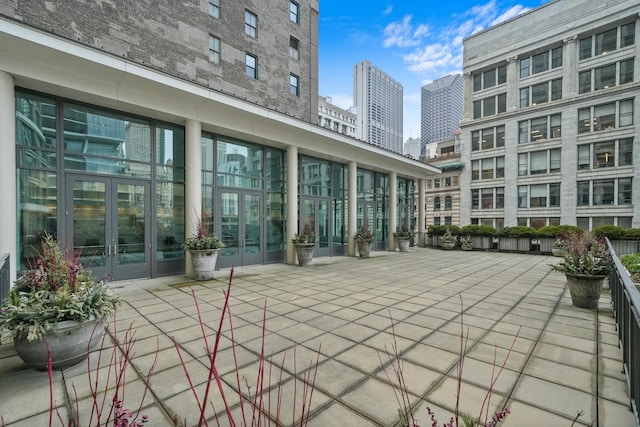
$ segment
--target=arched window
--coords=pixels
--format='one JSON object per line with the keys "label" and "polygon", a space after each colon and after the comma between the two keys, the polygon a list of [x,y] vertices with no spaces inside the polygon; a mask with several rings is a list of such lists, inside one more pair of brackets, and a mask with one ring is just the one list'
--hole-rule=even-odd
{"label": "arched window", "polygon": [[445,210],[451,210],[452,208],[452,200],[451,196],[446,196],[445,199]]}
{"label": "arched window", "polygon": [[434,200],[434,210],[440,210],[441,208],[441,201],[440,197],[435,197]]}

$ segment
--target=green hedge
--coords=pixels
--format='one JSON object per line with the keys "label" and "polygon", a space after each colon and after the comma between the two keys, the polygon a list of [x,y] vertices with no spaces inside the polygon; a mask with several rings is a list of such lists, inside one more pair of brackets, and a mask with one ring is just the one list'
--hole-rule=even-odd
{"label": "green hedge", "polygon": [[461,231],[462,235],[488,236],[492,236],[496,234],[496,230],[494,227],[486,225],[469,224],[461,227]]}
{"label": "green hedge", "polygon": [[551,225],[542,227],[537,230],[537,234],[542,237],[556,237],[565,236],[571,233],[578,233],[582,234],[583,230],[577,226],[569,225]]}

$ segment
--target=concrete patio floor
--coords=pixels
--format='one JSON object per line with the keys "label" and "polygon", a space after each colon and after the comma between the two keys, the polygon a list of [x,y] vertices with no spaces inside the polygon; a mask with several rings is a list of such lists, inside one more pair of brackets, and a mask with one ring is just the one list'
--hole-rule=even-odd
{"label": "concrete patio floor", "polygon": [[[603,293],[598,311],[573,308],[564,277],[547,266],[558,258],[512,253],[447,251],[413,247],[409,253],[373,252],[369,260],[347,257],[316,258],[310,268],[278,264],[235,268],[230,303],[241,384],[250,384],[254,394],[261,350],[263,310],[266,302],[265,354],[276,366],[266,363],[265,372],[273,377],[272,384],[282,383],[284,397],[279,415],[283,426],[300,417],[303,385],[293,377],[304,378],[321,347],[308,426],[398,426],[398,403],[379,359],[388,364],[385,348],[391,350],[395,335],[408,392],[419,426],[431,426],[426,407],[433,409],[440,425],[448,421],[456,405],[456,375],[462,323],[467,338],[460,397],[460,410],[478,416],[495,365],[500,366],[515,338],[505,369],[493,388],[489,413],[507,406],[511,412],[501,426],[570,426],[578,411],[584,412],[575,425],[612,426],[634,426],[621,360],[608,292]],[[197,425],[199,410],[171,338],[175,338],[196,389],[202,396],[209,370],[192,290],[196,293],[209,344],[213,345],[230,270],[221,270],[212,282],[194,282],[179,276],[112,283],[125,301],[116,314],[120,338],[130,323],[135,331],[132,366],[127,371],[124,406],[135,410],[141,401],[144,377],[157,355],[157,364],[142,406],[151,426],[170,426],[176,418],[180,425]],[[15,354],[12,343],[0,345],[0,414],[5,426],[49,426],[49,383],[47,373],[26,369]],[[63,418],[67,416],[66,401],[77,395],[81,426],[88,424],[90,404],[86,362],[53,374],[54,399]],[[241,418],[229,329],[226,323],[216,363],[236,423]],[[218,412],[224,407],[214,383],[210,399]],[[293,416],[291,397],[295,382],[298,408]],[[91,367],[98,365],[98,351],[91,353]],[[103,349],[103,364],[111,349]],[[206,411],[212,425],[213,409]],[[278,370],[285,356],[283,375]],[[103,381],[107,371],[102,368],[100,377]],[[271,392],[272,408],[277,392]],[[225,417],[219,425],[230,425]]]}

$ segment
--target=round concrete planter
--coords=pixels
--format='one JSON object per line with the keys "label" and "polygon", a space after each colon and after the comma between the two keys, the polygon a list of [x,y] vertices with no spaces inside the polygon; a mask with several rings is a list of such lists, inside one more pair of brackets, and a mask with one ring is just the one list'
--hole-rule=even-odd
{"label": "round concrete planter", "polygon": [[190,253],[193,270],[194,279],[198,281],[211,280],[215,277],[214,276],[219,249],[209,249],[205,250],[189,250]]}
{"label": "round concrete planter", "polygon": [[307,266],[311,265],[313,257],[313,251],[316,243],[296,243],[295,245],[298,261],[299,266]]}
{"label": "round concrete planter", "polygon": [[603,285],[604,279],[607,277],[603,275],[596,276],[586,275],[577,275],[565,273],[573,305],[577,307],[591,309],[597,308]]}
{"label": "round concrete planter", "polygon": [[361,258],[369,258],[372,245],[372,240],[357,240],[357,246],[360,259]]}
{"label": "round concrete planter", "polygon": [[48,348],[50,352],[53,369],[64,369],[85,360],[90,350],[94,348],[101,340],[105,329],[105,319],[92,319],[88,321],[82,322],[72,320],[59,322],[58,327],[46,334],[43,339],[30,341],[24,336],[14,337],[15,350],[20,358],[24,361],[27,366],[40,370],[48,370]]}
{"label": "round concrete planter", "polygon": [[400,252],[408,252],[409,250],[410,243],[410,239],[397,239],[398,248]]}
{"label": "round concrete planter", "polygon": [[447,250],[452,250],[455,248],[456,242],[454,241],[441,241],[440,246],[442,249]]}

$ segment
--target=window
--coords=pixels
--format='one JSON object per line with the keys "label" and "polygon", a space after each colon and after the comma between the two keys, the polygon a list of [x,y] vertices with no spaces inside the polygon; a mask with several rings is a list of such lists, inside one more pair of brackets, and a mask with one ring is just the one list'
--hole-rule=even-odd
{"label": "window", "polygon": [[479,180],[480,178],[480,172],[479,174],[480,166],[480,161],[478,160],[473,160],[471,163],[472,168],[472,172],[471,179],[474,180]]}
{"label": "window", "polygon": [[209,35],[209,60],[213,63],[218,65],[221,63],[220,54],[220,40],[217,36]]}
{"label": "window", "polygon": [[479,194],[480,194],[478,189],[473,189],[475,190],[471,190],[471,208],[472,210],[476,210],[479,209]]}
{"label": "window", "polygon": [[632,197],[632,178],[622,178],[618,180],[618,205],[631,205],[632,203],[631,197]]}
{"label": "window", "polygon": [[[299,77],[293,74],[290,74],[290,91],[291,95],[298,96],[299,96]],[[338,124],[338,122],[335,123]]]}
{"label": "window", "polygon": [[499,209],[503,209],[504,207],[504,187],[500,187],[496,188],[496,201],[495,208]]}
{"label": "window", "polygon": [[257,16],[253,13],[247,10],[245,10],[245,34],[250,36],[254,38],[257,37]]}
{"label": "window", "polygon": [[493,157],[488,159],[483,159],[482,162],[482,179],[493,179],[494,175],[494,161]]}
{"label": "window", "polygon": [[557,68],[562,66],[563,60],[563,49],[562,47],[558,47],[553,49],[552,48],[551,54],[552,58],[551,63],[551,68]]}
{"label": "window", "polygon": [[473,101],[473,118],[476,119],[481,118],[482,116],[482,114],[481,101]]}
{"label": "window", "polygon": [[528,121],[519,122],[519,143],[536,142],[541,142],[547,140],[547,138],[559,138],[561,135],[561,114],[554,114],[556,115],[535,118]]}
{"label": "window", "polygon": [[579,73],[579,92],[580,94],[587,93],[591,91],[591,70],[587,70]]}
{"label": "window", "polygon": [[561,169],[561,150],[562,149],[558,148],[557,149],[553,149],[549,151],[550,157],[549,168],[549,172],[553,173],[554,172],[559,172]]}
{"label": "window", "polygon": [[208,11],[209,15],[215,18],[220,18],[220,0],[209,0],[208,5]]}
{"label": "window", "polygon": [[483,74],[484,86],[485,90],[487,88],[494,87],[496,84],[496,69],[492,69],[487,71],[486,70]]}
{"label": "window", "polygon": [[506,112],[506,94],[501,94],[497,96],[498,105],[497,103],[498,107],[497,113],[502,113]]}
{"label": "window", "polygon": [[444,209],[447,210],[451,210],[452,208],[452,200],[451,196],[446,196],[445,199],[445,204]]}
{"label": "window", "polygon": [[257,69],[257,58],[254,56],[248,53],[246,53],[245,58],[245,75],[253,79],[257,79],[258,78]]}
{"label": "window", "polygon": [[483,116],[488,116],[497,114],[496,113],[496,111],[495,98],[493,97],[489,98],[487,98],[483,100]]}
{"label": "window", "polygon": [[589,143],[584,145],[578,145],[578,170],[583,170],[590,169],[590,147]]}
{"label": "window", "polygon": [[618,152],[619,166],[633,165],[633,138],[627,138],[619,141],[618,146]]}
{"label": "window", "polygon": [[619,106],[619,125],[620,127],[633,125],[633,99],[629,100],[620,101]]}
{"label": "window", "polygon": [[532,56],[532,74],[534,74],[546,71],[549,69],[549,52],[544,52],[537,55]]}
{"label": "window", "polygon": [[505,126],[503,125],[501,126],[497,126],[495,132],[495,137],[496,147],[504,147],[505,143]]}
{"label": "window", "polygon": [[290,11],[289,9],[290,15],[290,21],[297,24],[299,23],[299,4],[293,1],[290,1]]}
{"label": "window", "polygon": [[543,207],[547,207],[547,184],[538,184],[536,185],[530,185],[530,208]]}
{"label": "window", "polygon": [[474,118],[479,118],[494,115],[498,113],[506,112],[506,93],[505,93],[487,98],[481,100],[473,101],[473,110]]}
{"label": "window", "polygon": [[536,118],[531,120],[531,142],[535,142],[547,139],[547,117],[542,117],[540,118]]}
{"label": "window", "polygon": [[521,143],[525,143],[529,142],[529,122],[527,121],[521,121],[523,122],[519,122],[519,133],[518,142]]}
{"label": "window", "polygon": [[560,183],[552,183],[550,184],[549,185],[549,207],[560,207]]}
{"label": "window", "polygon": [[626,24],[621,26],[620,48],[625,48],[623,47],[634,45],[635,43],[635,22],[630,22],[632,23]]}
{"label": "window", "polygon": [[630,59],[625,61],[620,62],[619,77],[619,84],[623,84],[633,82],[634,64],[634,59]]}
{"label": "window", "polygon": [[547,173],[547,151],[539,151],[535,152],[530,152],[530,170],[532,175],[537,174],[542,174]]}
{"label": "window", "polygon": [[518,208],[527,208],[528,191],[528,187],[526,186],[518,186]]}
{"label": "window", "polygon": [[497,68],[497,76],[498,82],[496,83],[500,84],[498,85],[506,83],[507,79],[507,69],[506,65]]}
{"label": "window", "polygon": [[529,106],[530,104],[529,96],[530,88],[529,87],[520,89],[520,108],[525,108]]}
{"label": "window", "polygon": [[548,102],[548,83],[547,82],[532,86],[531,102],[533,106],[534,105],[540,104]]}
{"label": "window", "polygon": [[471,144],[472,142],[471,150],[474,151],[479,151],[480,149],[480,131],[473,131],[471,134]]}
{"label": "window", "polygon": [[473,77],[473,90],[474,92],[478,91],[482,89],[482,74],[474,74]]}
{"label": "window", "polygon": [[594,130],[596,131],[603,130],[615,127],[615,106],[614,102],[609,104],[599,105],[594,108]]}
{"label": "window", "polygon": [[612,142],[602,142],[594,144],[593,157],[593,168],[615,167],[615,142],[611,141]]}
{"label": "window", "polygon": [[520,76],[521,78],[526,77],[530,75],[530,58],[528,57],[520,60]]}
{"label": "window", "polygon": [[482,130],[482,148],[483,150],[490,149],[494,148],[494,128],[488,128]]}
{"label": "window", "polygon": [[438,217],[434,217],[434,225],[441,225],[441,219],[438,215]]}
{"label": "window", "polygon": [[553,138],[557,138],[561,137],[561,116],[560,114],[557,114],[550,116],[550,137]]}
{"label": "window", "polygon": [[577,206],[589,206],[590,194],[589,181],[577,181]]}
{"label": "window", "polygon": [[589,58],[592,56],[592,37],[588,37],[586,38],[580,39],[579,44],[579,58],[580,60],[584,59]]}
{"label": "window", "polygon": [[291,36],[290,37],[290,47],[289,51],[291,59],[299,60],[299,40]]}
{"label": "window", "polygon": [[591,128],[590,108],[584,108],[578,110],[578,134],[590,132]]}
{"label": "window", "polygon": [[616,85],[616,64],[614,63],[594,70],[594,90],[599,90],[611,87]]}
{"label": "window", "polygon": [[481,192],[481,203],[482,209],[493,209],[494,207],[494,190],[491,188],[487,189],[482,189]]}
{"label": "window", "polygon": [[605,54],[612,51],[616,50],[617,40],[617,28],[615,28],[602,33],[595,35],[595,56]]}
{"label": "window", "polygon": [[440,210],[441,208],[441,201],[440,197],[435,197],[434,200],[434,210]]}
{"label": "window", "polygon": [[518,175],[520,176],[524,176],[528,175],[528,165],[529,163],[528,158],[528,154],[526,153],[522,153],[518,155]]}
{"label": "window", "polygon": [[551,80],[551,99],[552,101],[561,99],[562,97],[562,79]]}
{"label": "window", "polygon": [[604,180],[593,180],[593,206],[606,205],[610,205],[614,203],[614,179],[608,179]]}
{"label": "window", "polygon": [[504,157],[497,157],[496,160],[495,178],[504,178]]}

